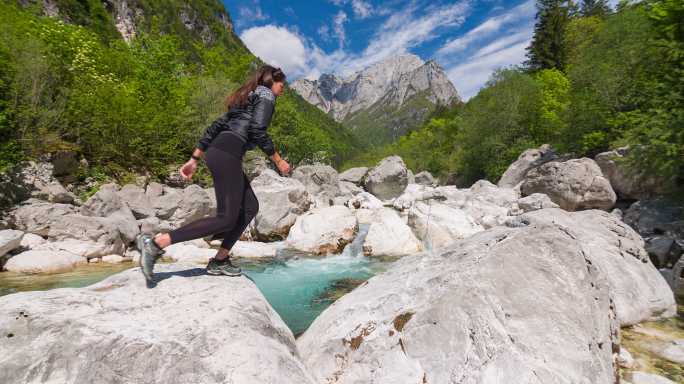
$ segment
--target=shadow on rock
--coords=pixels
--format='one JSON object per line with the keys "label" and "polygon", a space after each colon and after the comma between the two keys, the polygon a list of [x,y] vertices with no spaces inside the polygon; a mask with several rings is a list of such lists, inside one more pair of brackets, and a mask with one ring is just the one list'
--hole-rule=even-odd
{"label": "shadow on rock", "polygon": [[[152,288],[156,287],[158,283],[164,280],[176,276],[189,278],[187,277],[207,276],[228,278],[232,276],[219,275],[217,276],[208,274],[205,268],[190,268],[192,269],[180,270],[181,271],[161,272],[155,273],[154,276],[153,281],[146,281],[147,288]],[[253,282],[255,281],[245,273],[241,275],[245,277]]]}

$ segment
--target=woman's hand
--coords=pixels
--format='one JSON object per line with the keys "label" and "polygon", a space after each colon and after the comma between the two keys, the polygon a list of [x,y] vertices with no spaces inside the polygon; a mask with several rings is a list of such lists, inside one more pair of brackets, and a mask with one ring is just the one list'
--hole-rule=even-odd
{"label": "woman's hand", "polygon": [[291,169],[289,163],[286,161],[282,159],[276,163],[277,168],[278,168],[282,175],[288,175]]}
{"label": "woman's hand", "polygon": [[191,180],[193,175],[197,168],[197,160],[193,159],[189,159],[183,166],[182,165],[179,171],[182,178],[188,181]]}

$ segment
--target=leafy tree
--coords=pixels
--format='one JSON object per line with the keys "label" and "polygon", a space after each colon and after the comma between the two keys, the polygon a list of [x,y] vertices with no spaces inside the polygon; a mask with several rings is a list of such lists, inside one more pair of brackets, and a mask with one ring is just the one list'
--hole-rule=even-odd
{"label": "leafy tree", "polygon": [[463,121],[457,140],[460,150],[460,162],[458,172],[470,183],[482,178],[497,180],[511,162],[515,160],[523,150],[539,145],[531,128],[539,122],[539,106],[541,102],[541,94],[538,82],[531,76],[519,70],[508,69],[496,71],[483,90],[465,105],[462,117]]}
{"label": "leafy tree", "polygon": [[10,60],[10,54],[8,49],[4,44],[0,46],[0,172],[19,161],[21,158],[21,151],[12,131],[11,122],[12,118],[11,101],[11,97],[14,92],[12,80],[16,71]]}
{"label": "leafy tree", "polygon": [[580,8],[580,14],[585,17],[598,16],[596,17],[604,18],[611,13],[611,9],[609,4],[607,0],[582,0]]}
{"label": "leafy tree", "polygon": [[448,109],[444,107],[438,108],[420,128],[400,137],[397,141],[380,147],[376,147],[371,151],[365,151],[340,165],[342,170],[356,166],[372,166],[384,157],[392,155],[400,155],[409,168],[417,172],[425,170],[430,171],[433,175],[444,178],[452,171],[458,167],[459,159],[457,136],[462,122],[460,115],[462,111],[462,105],[455,105]]}
{"label": "leafy tree", "polygon": [[537,143],[547,142],[556,144],[562,141],[562,137],[568,129],[568,113],[570,109],[570,92],[571,84],[567,77],[561,72],[555,69],[545,69],[535,74],[534,78],[539,86],[541,94],[539,109],[539,122],[530,126],[531,135]]}
{"label": "leafy tree", "polygon": [[653,85],[654,72],[659,66],[661,55],[651,41],[655,32],[643,6],[634,6],[625,9],[609,17],[603,22],[595,18],[573,20],[569,25],[568,37],[577,36],[566,70],[567,75],[572,85],[570,93],[571,103],[568,124],[569,129],[563,134],[562,149],[580,155],[591,156],[611,148],[611,143],[621,135],[625,127],[615,119],[618,113],[639,109],[643,100],[653,97],[654,89]]}
{"label": "leafy tree", "polygon": [[651,76],[652,93],[640,95],[637,100],[643,107],[629,111],[620,112],[616,121],[626,128],[623,138],[617,144],[632,144],[634,149],[633,156],[629,159],[632,166],[641,168],[672,181],[673,189],[684,190],[684,3],[678,0],[650,1],[646,6],[647,14],[655,29],[656,34],[652,42],[659,54],[656,57],[659,63],[654,66],[656,73]]}
{"label": "leafy tree", "polygon": [[565,63],[564,34],[567,25],[571,18],[576,12],[576,7],[572,1],[552,0],[537,0],[537,8],[536,21],[533,38],[527,50],[527,57],[526,66],[532,70],[537,70],[551,68],[563,70]]}
{"label": "leafy tree", "polygon": [[606,23],[604,19],[596,16],[590,16],[584,17],[573,18],[568,24],[564,36],[564,43],[566,62],[566,71],[568,66],[567,63],[571,64],[579,62],[577,55],[587,49],[587,47],[593,43],[597,36],[599,36]]}

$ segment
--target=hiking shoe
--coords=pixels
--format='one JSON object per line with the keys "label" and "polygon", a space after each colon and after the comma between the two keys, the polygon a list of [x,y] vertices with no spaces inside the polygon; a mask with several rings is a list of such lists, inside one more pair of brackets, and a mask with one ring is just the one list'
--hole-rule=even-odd
{"label": "hiking shoe", "polygon": [[214,275],[218,275],[237,276],[241,275],[241,268],[231,263],[230,256],[222,260],[218,260],[215,258],[210,259],[208,264],[206,268],[208,274]]}
{"label": "hiking shoe", "polygon": [[147,234],[141,234],[136,238],[137,247],[141,254],[140,261],[141,270],[147,281],[153,281],[153,273],[154,265],[158,258],[160,258],[164,251],[156,245],[151,235]]}

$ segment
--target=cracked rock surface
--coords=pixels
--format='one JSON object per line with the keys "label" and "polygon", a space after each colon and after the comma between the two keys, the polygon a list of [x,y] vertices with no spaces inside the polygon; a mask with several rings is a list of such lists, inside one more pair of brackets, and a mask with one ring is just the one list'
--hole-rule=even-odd
{"label": "cracked rock surface", "polygon": [[647,280],[658,274],[652,264],[644,263],[640,257],[626,253],[633,239],[628,227],[621,231],[615,227],[618,220],[606,213],[595,210],[579,215],[572,213],[564,220],[593,221],[596,226],[609,225],[608,229],[599,233],[594,244],[589,244],[585,232],[566,229],[560,209],[543,209],[522,216],[525,224],[515,227],[498,227],[475,234],[433,254],[423,253],[402,258],[386,272],[376,276],[339,300],[323,312],[297,341],[304,362],[319,383],[367,383],[371,382],[412,383],[614,383],[617,377],[617,359],[620,323],[628,320],[632,314],[656,316],[670,310],[674,303],[665,298],[656,308],[646,301],[637,300],[633,305],[636,309],[619,314],[616,298],[630,293],[617,292],[618,285],[606,275],[606,266],[596,260],[603,258],[614,258],[609,262],[636,262],[644,267],[624,270],[636,281]]}

